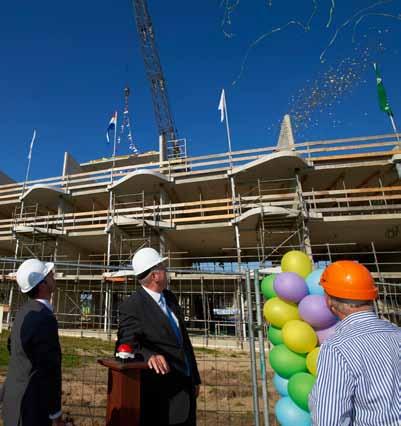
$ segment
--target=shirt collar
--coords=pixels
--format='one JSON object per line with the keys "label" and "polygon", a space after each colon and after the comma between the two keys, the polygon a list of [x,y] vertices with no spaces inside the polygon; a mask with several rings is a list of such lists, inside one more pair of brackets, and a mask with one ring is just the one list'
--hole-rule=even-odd
{"label": "shirt collar", "polygon": [[47,299],[34,299],[44,305],[52,312],[53,312],[53,307]]}
{"label": "shirt collar", "polygon": [[158,305],[162,296],[162,293],[154,292],[156,291],[151,290],[148,288],[144,286],[141,287],[153,298],[153,299]]}
{"label": "shirt collar", "polygon": [[374,319],[378,318],[377,317],[374,311],[370,310],[366,310],[368,311],[362,311],[353,313],[349,315],[341,321],[339,323],[337,327],[336,326],[336,331],[339,331],[343,329],[343,328],[359,322]]}

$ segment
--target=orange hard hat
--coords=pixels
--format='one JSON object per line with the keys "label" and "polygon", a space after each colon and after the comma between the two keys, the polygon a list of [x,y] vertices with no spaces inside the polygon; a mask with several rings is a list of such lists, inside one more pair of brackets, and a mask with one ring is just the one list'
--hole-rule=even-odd
{"label": "orange hard hat", "polygon": [[326,293],[330,296],[346,299],[355,300],[375,300],[378,294],[378,290],[371,274],[367,268],[361,264],[355,261],[345,260],[340,260],[328,265],[321,276],[320,282]]}

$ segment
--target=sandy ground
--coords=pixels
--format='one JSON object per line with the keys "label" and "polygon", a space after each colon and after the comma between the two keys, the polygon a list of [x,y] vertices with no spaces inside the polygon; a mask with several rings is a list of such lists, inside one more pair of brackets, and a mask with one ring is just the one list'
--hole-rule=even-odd
{"label": "sandy ground", "polygon": [[[246,353],[234,353],[235,357],[227,357],[227,353],[220,354],[216,352],[216,354],[198,354],[198,363],[202,380],[202,385],[200,395],[198,399],[198,425],[230,425],[235,426],[246,425],[254,425],[252,407],[252,392],[250,370],[250,362]],[[91,363],[85,367],[70,370],[63,375],[64,382],[63,403],[65,412],[69,413],[75,420],[75,424],[85,426],[104,425],[107,385],[107,374],[105,368]],[[274,403],[278,397],[272,390],[269,394],[271,412],[273,412]],[[270,415],[270,423],[274,425],[274,416]],[[261,387],[259,383],[259,392],[261,396]],[[260,397],[260,407],[262,407],[262,401]],[[272,374],[268,374],[271,381]]]}
{"label": "sandy ground", "polygon": [[[198,364],[202,380],[200,395],[198,399],[198,425],[217,426],[223,425],[238,426],[250,426],[254,424],[252,406],[252,393],[249,352],[223,350],[196,350]],[[76,426],[99,426],[105,424],[105,418],[107,390],[107,370],[96,362],[97,358],[105,357],[107,350],[100,351],[97,357],[93,353],[87,356],[87,352],[79,348],[77,344],[73,351],[69,344],[67,353],[63,352],[66,360],[72,354],[73,358],[63,370],[63,411],[74,418]],[[270,425],[275,425],[273,410],[277,396],[271,384],[272,372],[268,370],[269,399],[270,413]],[[260,410],[262,410],[261,385],[259,379]],[[0,375],[0,382],[4,381],[5,368]]]}

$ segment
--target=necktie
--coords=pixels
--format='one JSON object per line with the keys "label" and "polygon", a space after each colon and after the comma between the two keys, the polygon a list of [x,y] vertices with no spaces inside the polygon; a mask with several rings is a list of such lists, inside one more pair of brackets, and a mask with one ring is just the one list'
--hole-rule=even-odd
{"label": "necktie", "polygon": [[172,315],[172,313],[170,309],[167,305],[165,299],[163,295],[161,295],[159,302],[159,303],[166,315],[169,321],[170,325],[173,330],[177,340],[177,344],[180,346],[182,345],[182,335],[180,330],[177,324]]}
{"label": "necktie", "polygon": [[[177,343],[180,347],[183,347],[183,340],[182,334],[177,324],[177,323],[173,317],[172,313],[166,302],[163,294],[162,294],[159,300],[159,304],[166,315],[167,317],[171,327],[176,335]],[[187,354],[184,348],[183,348],[184,352],[185,364],[186,368],[186,372],[185,372],[187,376],[190,376],[190,366]]]}

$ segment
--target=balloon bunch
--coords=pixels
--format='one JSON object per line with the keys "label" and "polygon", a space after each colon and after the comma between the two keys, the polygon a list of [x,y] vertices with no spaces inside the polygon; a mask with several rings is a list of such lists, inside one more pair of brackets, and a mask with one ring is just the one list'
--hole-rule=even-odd
{"label": "balloon bunch", "polygon": [[337,319],[326,306],[323,289],[319,284],[323,269],[312,270],[312,264],[308,256],[301,251],[293,250],[285,254],[281,261],[281,273],[266,276],[261,283],[261,291],[267,300],[264,305],[263,311],[265,319],[269,323],[268,338],[274,346],[270,351],[269,358],[271,366],[275,373],[273,381],[276,390],[281,397],[275,407],[276,417],[281,426],[306,426],[312,424],[308,406],[308,398],[315,381],[319,345],[333,333]]}

